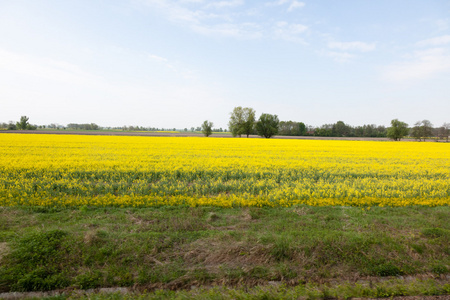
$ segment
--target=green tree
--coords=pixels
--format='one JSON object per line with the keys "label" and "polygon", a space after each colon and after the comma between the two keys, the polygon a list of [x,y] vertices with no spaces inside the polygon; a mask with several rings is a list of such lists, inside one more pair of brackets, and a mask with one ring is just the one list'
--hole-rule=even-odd
{"label": "green tree", "polygon": [[17,125],[15,124],[11,121],[10,121],[7,127],[8,130],[15,130],[17,129]]}
{"label": "green tree", "polygon": [[249,107],[244,108],[240,107],[235,107],[231,113],[229,124],[229,129],[233,136],[237,136],[241,137],[242,134],[244,134],[248,137],[252,133],[254,129],[255,119],[255,110]]}
{"label": "green tree", "polygon": [[396,141],[400,141],[403,137],[407,135],[409,131],[408,126],[408,124],[397,119],[393,119],[391,122],[391,127],[388,128],[387,133],[387,137]]}
{"label": "green tree", "polygon": [[420,121],[416,122],[414,127],[412,128],[411,135],[412,136],[419,141],[424,140],[425,142],[426,138],[428,138],[432,136],[432,130],[433,130],[431,122],[428,120],[422,120],[424,121]]}
{"label": "green tree", "polygon": [[333,124],[332,129],[332,133],[334,136],[341,137],[345,137],[350,135],[351,128],[342,121],[339,121],[335,124]]}
{"label": "green tree", "polygon": [[415,138],[416,140],[421,141],[422,134],[421,125],[421,121],[419,121],[414,124],[415,125],[411,130],[411,136]]}
{"label": "green tree", "polygon": [[275,115],[267,114],[263,113],[256,124],[256,130],[258,134],[262,137],[269,138],[278,133],[279,125],[280,122],[277,115]]}
{"label": "green tree", "polygon": [[211,135],[212,133],[212,131],[213,123],[209,121],[205,120],[202,125],[201,128],[202,133],[207,137]]}
{"label": "green tree", "polygon": [[229,124],[228,124],[230,132],[232,133],[233,137],[237,136],[241,137],[242,133],[242,124],[244,123],[243,108],[239,106],[240,107],[235,107],[231,113]]}
{"label": "green tree", "polygon": [[256,113],[254,109],[250,108],[244,108],[244,122],[242,126],[242,133],[249,137],[249,135],[253,133],[256,119],[255,114],[256,116]]}
{"label": "green tree", "polygon": [[298,123],[298,127],[297,134],[299,136],[305,136],[307,132],[306,126],[303,122],[299,122],[301,123]]}
{"label": "green tree", "polygon": [[26,130],[29,125],[28,121],[29,119],[29,118],[25,116],[21,116],[20,121],[16,123],[16,125],[17,129],[22,130]]}
{"label": "green tree", "polygon": [[447,142],[449,141],[450,129],[450,123],[445,123],[442,125],[443,131],[443,136],[446,140]]}

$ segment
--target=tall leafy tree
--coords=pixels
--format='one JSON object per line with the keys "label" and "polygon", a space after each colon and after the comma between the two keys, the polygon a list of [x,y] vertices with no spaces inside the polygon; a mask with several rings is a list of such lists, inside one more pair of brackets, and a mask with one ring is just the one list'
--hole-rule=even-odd
{"label": "tall leafy tree", "polygon": [[240,136],[242,135],[242,131],[241,129],[244,122],[243,109],[240,105],[239,107],[235,107],[231,113],[230,120],[228,124],[230,132],[231,132],[234,137],[237,136],[241,137]]}
{"label": "tall leafy tree", "polygon": [[415,123],[413,128],[411,130],[411,136],[415,138],[416,140],[421,141],[422,133],[421,125],[421,121],[419,121]]}
{"label": "tall leafy tree", "polygon": [[414,138],[420,141],[423,139],[425,142],[425,139],[430,137],[431,135],[432,137],[432,125],[430,121],[428,120],[422,120],[424,121],[419,121],[415,123],[415,125],[412,129],[411,134]]}
{"label": "tall leafy tree", "polygon": [[296,135],[301,136],[305,136],[307,132],[306,126],[303,122],[299,122],[298,124],[297,133]]}
{"label": "tall leafy tree", "polygon": [[235,107],[231,113],[229,124],[229,129],[233,136],[237,136],[241,137],[244,133],[248,137],[252,133],[254,129],[255,119],[255,110],[247,107],[243,109],[240,105],[239,107]]}
{"label": "tall leafy tree", "polygon": [[392,120],[391,121],[391,127],[388,128],[387,133],[387,137],[388,137],[396,141],[400,141],[403,137],[407,135],[409,131],[407,123],[397,120],[399,119],[394,119]]}
{"label": "tall leafy tree", "polygon": [[443,136],[446,140],[447,142],[449,141],[450,129],[450,123],[445,123],[442,125],[443,131]]}
{"label": "tall leafy tree", "polygon": [[335,124],[333,124],[332,129],[332,133],[334,136],[341,137],[349,136],[351,131],[351,127],[348,125],[346,125],[343,121],[339,121]]}
{"label": "tall leafy tree", "polygon": [[207,120],[205,120],[202,125],[201,128],[202,133],[207,137],[211,135],[212,133],[212,131],[213,123]]}
{"label": "tall leafy tree", "polygon": [[25,130],[28,129],[29,124],[28,122],[29,118],[26,116],[21,116],[20,121],[16,123],[16,125],[17,129],[21,130]]}
{"label": "tall leafy tree", "polygon": [[256,116],[256,113],[254,109],[250,108],[245,108],[243,109],[244,115],[243,113],[244,121],[244,122],[242,126],[242,133],[249,137],[249,135],[253,133],[256,119],[255,114]]}
{"label": "tall leafy tree", "polygon": [[269,138],[278,133],[279,125],[280,122],[277,115],[275,115],[267,114],[263,113],[256,124],[256,130],[258,134],[259,135],[266,138]]}

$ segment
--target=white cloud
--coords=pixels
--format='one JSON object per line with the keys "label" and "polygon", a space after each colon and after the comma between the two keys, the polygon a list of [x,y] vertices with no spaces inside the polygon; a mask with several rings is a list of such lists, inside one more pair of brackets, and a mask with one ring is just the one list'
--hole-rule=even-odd
{"label": "white cloud", "polygon": [[233,0],[229,1],[223,1],[213,2],[208,4],[207,7],[218,8],[235,7],[240,6],[243,4],[243,0]]}
{"label": "white cloud", "polygon": [[374,43],[370,44],[358,41],[353,41],[355,42],[330,42],[328,43],[328,47],[332,49],[336,49],[346,51],[355,51],[366,52],[373,51],[376,47]]}
{"label": "white cloud", "polygon": [[146,5],[158,8],[161,11],[168,17],[168,19],[174,22],[188,23],[190,24],[194,23],[199,23],[204,14],[202,11],[188,9],[179,4],[170,1],[160,0],[141,0]]}
{"label": "white cloud", "polygon": [[279,1],[270,2],[266,3],[266,6],[277,6],[285,4],[291,1],[292,0],[277,0]]}
{"label": "white cloud", "polygon": [[287,11],[290,12],[294,10],[294,9],[301,8],[305,6],[305,4],[306,3],[295,0],[277,0],[279,1],[269,2],[264,5],[269,6],[281,6],[287,4],[289,4]]}
{"label": "white cloud", "polygon": [[382,73],[382,77],[387,80],[397,82],[426,79],[430,78],[437,74],[445,72],[450,72],[450,55],[449,51],[443,48],[432,48],[422,51],[417,51],[410,55],[406,61],[398,62],[390,65],[384,68]]}
{"label": "white cloud", "polygon": [[167,62],[169,61],[165,58],[158,56],[157,55],[149,54],[148,57],[152,60],[160,62]]}
{"label": "white cloud", "polygon": [[337,62],[342,63],[348,62],[349,61],[355,57],[354,55],[347,52],[342,52],[328,51],[324,54],[329,57],[330,57]]}
{"label": "white cloud", "polygon": [[[288,41],[305,43],[303,39],[300,35],[308,31],[308,26],[301,24],[289,24],[285,22],[276,23],[276,25],[270,20],[260,23],[251,18],[259,19],[261,15],[255,12],[255,7],[244,10],[236,8],[244,4],[244,0],[203,1],[191,0],[183,0],[179,1],[169,0],[165,1],[161,0],[139,0],[146,5],[156,8],[166,15],[169,20],[188,28],[193,31],[203,35],[215,37],[229,37],[239,39],[250,39],[271,38],[283,39]],[[297,8],[303,7],[305,3],[295,0],[280,0],[265,5],[288,5],[288,10],[291,11]],[[227,7],[227,10],[220,10]]]}
{"label": "white cloud", "polygon": [[204,0],[179,0],[180,3],[203,3],[206,1]]}
{"label": "white cloud", "polygon": [[203,35],[232,37],[242,39],[253,39],[261,37],[260,28],[255,23],[249,22],[236,22],[233,17],[235,15],[231,13],[214,13],[210,10],[218,11],[215,9],[226,8],[233,8],[243,4],[243,0],[236,0],[212,2],[204,6],[201,5],[195,9],[188,8],[181,2],[154,0],[142,0],[142,3],[159,9],[167,16],[170,21],[186,26],[192,30]]}
{"label": "white cloud", "polygon": [[290,5],[288,9],[288,12],[290,12],[297,8],[301,8],[305,6],[305,3],[304,2],[294,1],[290,4]]}
{"label": "white cloud", "polygon": [[444,35],[442,36],[441,36],[424,40],[417,42],[416,45],[421,47],[430,46],[439,46],[443,45],[450,44],[450,35]]}
{"label": "white cloud", "polygon": [[262,33],[258,29],[258,25],[254,23],[245,23],[241,24],[223,23],[225,24],[209,25],[193,25],[192,28],[195,31],[204,35],[215,36],[219,35],[229,37],[249,39],[256,39],[262,37]]}
{"label": "white cloud", "polygon": [[301,24],[289,24],[288,22],[280,21],[275,24],[274,29],[274,33],[275,37],[289,41],[305,43],[303,39],[300,35],[306,33],[308,30],[308,26]]}
{"label": "white cloud", "polygon": [[169,60],[163,57],[156,55],[152,54],[148,54],[148,58],[152,61],[161,64],[167,68],[170,69],[179,75],[185,78],[189,78],[192,76],[192,72],[186,71],[182,71],[174,65],[173,64],[169,62]]}

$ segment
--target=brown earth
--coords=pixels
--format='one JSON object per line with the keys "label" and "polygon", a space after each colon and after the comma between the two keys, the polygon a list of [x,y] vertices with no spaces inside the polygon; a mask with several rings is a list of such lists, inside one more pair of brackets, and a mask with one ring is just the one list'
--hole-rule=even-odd
{"label": "brown earth", "polygon": [[[36,130],[29,131],[23,130],[0,130],[0,133],[32,134],[55,134],[78,135],[92,135],[115,136],[140,136],[163,137],[203,137],[203,135],[199,133],[185,132],[174,133],[166,132],[140,132],[118,131],[83,131],[61,130],[56,131]],[[307,136],[275,136],[272,138],[281,139],[293,139],[316,140],[340,140],[363,141],[388,141],[391,139],[385,138],[354,137],[329,137]],[[214,133],[209,137],[222,138],[233,138],[231,134],[223,133]],[[250,135],[249,138],[261,138],[259,135]],[[244,135],[240,138],[246,138]],[[405,141],[409,141],[406,138]]]}
{"label": "brown earth", "polygon": [[[65,291],[36,292],[20,292],[0,293],[0,299],[7,299],[11,300],[22,299],[32,299],[48,297],[53,297],[62,295],[67,294],[71,294],[75,296],[87,296],[100,293],[111,294],[133,295],[136,291],[131,288],[115,287],[110,288],[103,288],[87,290]],[[439,296],[398,296],[386,298],[350,298],[353,300],[375,300],[379,299],[402,300],[450,300],[450,295],[443,295]],[[301,300],[305,300],[308,298],[300,298]],[[328,298],[331,299],[337,299],[335,298]]]}

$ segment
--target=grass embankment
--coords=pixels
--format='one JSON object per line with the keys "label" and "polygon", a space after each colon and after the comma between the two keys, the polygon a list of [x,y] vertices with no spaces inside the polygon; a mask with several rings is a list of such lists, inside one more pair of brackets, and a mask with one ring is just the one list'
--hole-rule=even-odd
{"label": "grass embankment", "polygon": [[18,208],[0,208],[0,292],[17,291],[36,291],[62,289],[67,292],[73,289],[86,289],[104,287],[132,287],[134,292],[164,290],[144,295],[150,297],[213,298],[232,299],[251,297],[267,298],[324,297],[372,297],[402,295],[430,295],[449,294],[450,240],[449,207],[404,207],[400,208],[376,207],[363,209],[355,207],[312,207],[303,205],[289,208],[254,208],[232,209],[213,207],[195,207],[127,208],[94,208],[82,207],[78,209]]}

